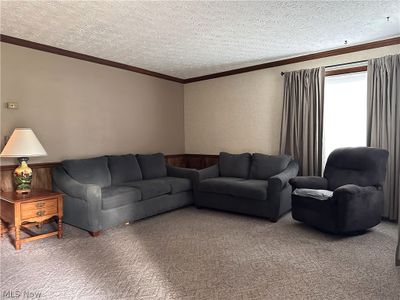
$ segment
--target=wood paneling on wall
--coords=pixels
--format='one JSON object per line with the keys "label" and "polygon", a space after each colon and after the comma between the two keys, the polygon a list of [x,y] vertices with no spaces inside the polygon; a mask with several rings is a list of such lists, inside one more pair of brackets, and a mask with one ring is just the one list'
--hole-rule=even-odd
{"label": "wood paneling on wall", "polygon": [[218,155],[214,155],[194,154],[186,154],[185,157],[185,167],[188,168],[199,169],[203,169],[208,167],[218,162]]}
{"label": "wood paneling on wall", "polygon": [[178,167],[186,167],[186,163],[185,156],[184,154],[177,154],[175,155],[167,155],[165,156],[167,164]]}
{"label": "wood paneling on wall", "polygon": [[[165,157],[168,164],[179,167],[183,167],[197,169],[202,169],[217,163],[218,159],[218,155],[189,154],[178,154],[174,155],[166,155]],[[32,188],[36,189],[40,188],[47,189],[52,189],[51,170],[52,168],[61,164],[58,162],[51,163],[45,163],[31,164],[30,166],[33,171]],[[6,166],[0,166],[0,187],[1,191],[11,191],[15,189],[13,177],[13,172],[17,165],[8,165]]]}

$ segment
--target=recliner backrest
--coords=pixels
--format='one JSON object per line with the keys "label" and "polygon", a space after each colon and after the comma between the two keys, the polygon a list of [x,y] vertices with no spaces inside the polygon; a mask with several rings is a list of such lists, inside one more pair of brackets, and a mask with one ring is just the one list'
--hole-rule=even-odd
{"label": "recliner backrest", "polygon": [[340,148],[335,150],[329,155],[324,172],[324,176],[328,181],[330,190],[334,190],[339,187],[346,184],[353,184],[361,186],[379,186],[383,185],[386,175],[386,168],[388,156],[388,151],[382,149],[367,147],[356,147],[354,148]]}

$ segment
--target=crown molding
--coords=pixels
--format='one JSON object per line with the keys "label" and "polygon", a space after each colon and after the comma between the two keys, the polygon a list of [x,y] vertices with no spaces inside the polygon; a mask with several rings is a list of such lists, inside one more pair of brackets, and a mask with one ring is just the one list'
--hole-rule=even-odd
{"label": "crown molding", "polygon": [[311,60],[318,59],[350,53],[355,52],[371,49],[400,44],[400,36],[387,39],[365,43],[336,49],[319,52],[295,57],[291,58],[274,61],[251,66],[242,68],[235,69],[227,71],[215,73],[197,77],[189,78],[184,80],[184,84],[211,79],[228,76],[249,72],[264,69]]}
{"label": "crown molding", "polygon": [[145,69],[113,61],[108,60],[93,56],[88,55],[59,48],[47,45],[26,40],[2,34],[0,36],[0,41],[3,42],[20,46],[33,49],[51,53],[68,57],[86,61],[99,64],[130,71],[154,77],[176,82],[183,83],[184,80],[179,78],[163,74]]}
{"label": "crown molding", "polygon": [[228,76],[265,69],[290,64],[345,54],[355,52],[394,45],[400,44],[400,36],[351,46],[299,56],[270,62],[260,64],[206,75],[184,79],[159,73],[133,66],[104,59],[51,46],[13,37],[4,34],[0,34],[0,41],[11,44],[51,53],[95,63],[126,70],[167,80],[184,84],[211,79]]}

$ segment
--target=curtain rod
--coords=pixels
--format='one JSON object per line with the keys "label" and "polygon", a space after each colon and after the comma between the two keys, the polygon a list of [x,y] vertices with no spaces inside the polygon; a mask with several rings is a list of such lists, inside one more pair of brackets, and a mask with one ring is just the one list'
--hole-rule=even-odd
{"label": "curtain rod", "polygon": [[[323,68],[332,68],[342,66],[355,64],[360,63],[364,63],[369,61],[367,60],[359,60],[361,61],[357,61],[348,63],[344,63],[332,65],[326,66]],[[285,73],[286,72],[281,72],[281,76],[283,76]]]}

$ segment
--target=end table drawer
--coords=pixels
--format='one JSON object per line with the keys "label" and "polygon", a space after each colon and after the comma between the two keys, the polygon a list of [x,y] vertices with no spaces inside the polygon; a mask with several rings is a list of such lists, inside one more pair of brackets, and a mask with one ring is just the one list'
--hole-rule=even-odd
{"label": "end table drawer", "polygon": [[45,200],[28,203],[21,204],[21,219],[27,219],[44,216],[57,214],[58,207],[57,202],[57,198],[53,198],[55,199],[47,199]]}
{"label": "end table drawer", "polygon": [[28,210],[43,209],[47,207],[50,207],[57,206],[57,198],[52,198],[50,199],[49,199],[38,201],[27,203],[22,203],[21,206],[21,210]]}
{"label": "end table drawer", "polygon": [[57,206],[53,206],[55,207],[49,207],[41,209],[29,210],[22,210],[21,213],[21,219],[23,220],[50,215],[54,215],[57,214]]}

